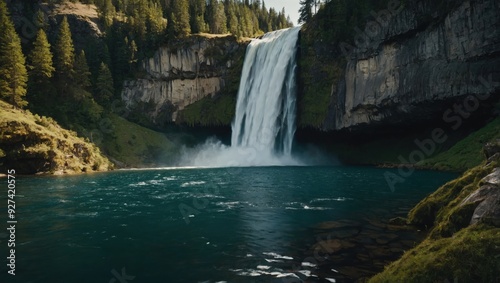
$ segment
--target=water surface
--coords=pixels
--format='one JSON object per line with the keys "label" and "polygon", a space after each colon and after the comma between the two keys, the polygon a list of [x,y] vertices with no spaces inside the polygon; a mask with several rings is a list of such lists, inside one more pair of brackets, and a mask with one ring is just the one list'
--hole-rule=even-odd
{"label": "water surface", "polygon": [[[285,274],[297,273],[296,266],[300,266],[306,256],[303,252],[315,241],[313,227],[320,222],[339,220],[387,219],[404,212],[430,192],[456,175],[418,170],[392,193],[383,176],[387,170],[364,167],[339,167],[278,167],[123,171],[64,177],[34,177],[17,179],[16,277],[7,275],[6,259],[7,247],[5,228],[0,233],[3,262],[0,268],[0,282],[120,282],[115,275],[123,273],[135,278],[129,282],[284,282]],[[6,227],[6,210],[7,196],[2,195],[0,221]],[[301,268],[314,271],[315,266]]]}

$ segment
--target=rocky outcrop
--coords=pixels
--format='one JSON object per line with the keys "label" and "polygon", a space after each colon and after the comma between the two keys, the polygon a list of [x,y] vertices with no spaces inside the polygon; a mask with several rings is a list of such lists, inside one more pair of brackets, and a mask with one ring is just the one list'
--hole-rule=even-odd
{"label": "rocky outcrop", "polygon": [[[336,60],[348,60],[341,79],[334,81],[331,88],[330,103],[327,115],[319,127],[324,130],[336,130],[361,128],[365,129],[378,125],[405,125],[437,119],[443,119],[443,114],[456,103],[474,110],[465,110],[471,113],[477,109],[476,103],[480,104],[485,101],[498,100],[500,87],[500,2],[493,0],[459,1],[451,11],[440,15],[430,1],[407,2],[404,7],[399,1],[388,1],[399,3],[398,7],[379,12],[379,16],[385,13],[386,17],[377,19],[368,23],[365,30],[355,35],[353,43],[340,43],[334,47],[344,50],[343,57]],[[456,110],[448,115],[448,120],[452,120]]]}
{"label": "rocky outcrop", "polygon": [[450,282],[459,280],[465,282],[497,282],[500,265],[500,261],[496,260],[500,251],[500,167],[499,148],[495,146],[499,141],[492,141],[484,150],[486,159],[482,164],[471,169],[458,178],[449,182],[427,197],[411,210],[408,216],[408,223],[420,226],[425,223],[424,228],[429,230],[427,238],[422,242],[412,249],[405,252],[400,259],[385,267],[381,273],[372,278],[367,282]]}
{"label": "rocky outcrop", "polygon": [[463,200],[461,206],[473,203],[477,204],[472,216],[470,224],[485,223],[500,227],[500,168],[496,167],[493,172],[481,180],[482,186],[476,191],[471,194],[464,200]]}
{"label": "rocky outcrop", "polygon": [[154,56],[142,62],[142,69],[146,72],[143,78],[125,82],[122,97],[128,108],[139,110],[156,125],[162,125],[167,122],[176,122],[179,111],[190,105],[206,97],[213,97],[222,92],[226,87],[226,83],[231,80],[230,76],[242,72],[234,69],[242,68],[236,60],[243,60],[246,43],[237,41],[234,36],[208,37],[197,35],[191,37],[163,47],[156,51]]}
{"label": "rocky outcrop", "polygon": [[0,100],[0,171],[5,172],[9,169],[14,169],[19,174],[30,174],[49,173],[54,174],[90,172],[95,171],[105,171],[113,169],[113,165],[100,151],[96,146],[81,138],[77,137],[76,133],[63,129],[53,119],[31,114],[29,111],[18,109]]}

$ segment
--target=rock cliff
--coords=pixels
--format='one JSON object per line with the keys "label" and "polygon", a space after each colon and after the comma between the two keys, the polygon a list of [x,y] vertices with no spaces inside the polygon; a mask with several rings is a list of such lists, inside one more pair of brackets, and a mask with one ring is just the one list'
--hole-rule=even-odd
{"label": "rock cliff", "polygon": [[[445,122],[452,122],[460,111],[452,106],[456,103],[467,112],[473,112],[482,106],[488,108],[493,100],[498,102],[500,87],[500,2],[493,0],[458,1],[451,10],[440,14],[430,0],[404,4],[398,1],[390,1],[386,10],[372,12],[376,17],[369,21],[363,31],[358,29],[352,42],[338,42],[330,46],[337,49],[338,55],[331,66],[323,66],[330,74],[330,84],[321,90],[328,94],[329,106],[323,112],[319,111],[320,119],[299,121],[300,125],[328,130],[355,129],[361,128],[365,130],[380,125],[405,125],[443,118]],[[315,49],[317,56],[326,55],[332,51],[323,47],[328,46],[319,39],[313,45],[301,47]],[[309,86],[304,86],[302,103],[314,103],[316,90]],[[308,67],[302,68],[301,78],[318,66]],[[307,82],[311,84],[320,84],[324,77],[319,76]],[[314,107],[298,106],[303,112]],[[301,118],[307,117],[308,113],[298,113]],[[453,112],[446,112],[451,106]],[[340,68],[336,65],[344,62]]]}
{"label": "rock cliff", "polygon": [[158,125],[162,125],[168,122],[174,122],[178,121],[179,112],[188,106],[206,97],[214,98],[219,94],[229,89],[228,82],[234,81],[234,76],[239,79],[241,64],[235,61],[242,61],[246,46],[246,42],[238,42],[234,36],[208,36],[197,35],[160,48],[155,52],[154,56],[142,62],[142,68],[145,74],[142,78],[126,81],[122,93],[122,97],[128,108],[143,112],[149,120]]}

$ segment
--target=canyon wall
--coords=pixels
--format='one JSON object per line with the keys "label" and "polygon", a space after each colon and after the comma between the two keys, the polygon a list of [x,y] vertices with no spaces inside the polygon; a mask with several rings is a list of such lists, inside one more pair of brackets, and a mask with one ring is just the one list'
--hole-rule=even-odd
{"label": "canyon wall", "polygon": [[215,98],[227,88],[227,84],[234,72],[239,76],[241,66],[237,67],[235,60],[242,60],[246,46],[246,42],[238,42],[234,36],[206,36],[196,35],[160,48],[155,52],[154,56],[142,62],[143,77],[137,79],[126,81],[122,93],[122,98],[126,103],[127,107],[141,112],[152,122],[157,125],[163,125],[169,122],[179,122],[179,113],[188,106],[205,98]]}
{"label": "canyon wall", "polygon": [[[375,126],[405,126],[440,119],[450,123],[461,110],[453,109],[451,113],[447,110],[455,104],[469,112],[475,112],[479,107],[489,112],[500,95],[500,2],[493,0],[478,0],[476,1],[458,1],[450,11],[440,14],[430,1],[420,1],[404,5],[398,1],[390,1],[386,10],[372,12],[372,20],[367,23],[365,30],[358,29],[352,42],[337,42],[333,47],[339,49],[342,55],[334,60],[345,62],[339,76],[332,80],[329,87],[324,90],[329,96],[329,105],[324,116],[317,125],[302,123],[303,126],[311,126],[328,131],[378,128]],[[301,95],[314,95],[306,92]],[[312,80],[313,84],[322,82]]]}

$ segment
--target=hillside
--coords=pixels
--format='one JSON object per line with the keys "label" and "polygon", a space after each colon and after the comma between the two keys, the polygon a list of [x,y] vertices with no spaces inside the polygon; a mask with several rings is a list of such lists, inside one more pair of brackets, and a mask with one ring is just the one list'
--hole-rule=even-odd
{"label": "hillside", "polygon": [[26,174],[49,173],[51,174],[76,173],[111,170],[114,166],[101,152],[98,147],[79,137],[74,132],[63,129],[57,122],[50,118],[34,115],[28,111],[18,109],[0,100],[0,169],[3,173],[8,169],[15,169],[18,174]]}

